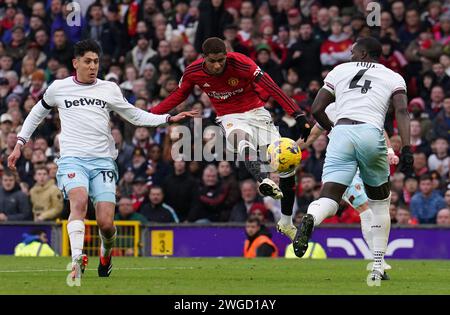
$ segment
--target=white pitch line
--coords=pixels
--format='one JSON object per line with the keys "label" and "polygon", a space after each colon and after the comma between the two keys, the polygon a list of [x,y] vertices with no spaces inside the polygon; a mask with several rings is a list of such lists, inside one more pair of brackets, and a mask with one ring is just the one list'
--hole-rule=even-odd
{"label": "white pitch line", "polygon": [[[115,268],[112,270],[172,270],[170,269],[179,270],[189,270],[196,269],[193,267],[126,267],[124,268]],[[0,270],[0,273],[23,273],[44,272],[66,272],[71,270],[61,269],[35,269],[37,270],[29,269],[26,269],[22,270]],[[91,271],[96,270],[98,269],[87,268],[86,270]]]}

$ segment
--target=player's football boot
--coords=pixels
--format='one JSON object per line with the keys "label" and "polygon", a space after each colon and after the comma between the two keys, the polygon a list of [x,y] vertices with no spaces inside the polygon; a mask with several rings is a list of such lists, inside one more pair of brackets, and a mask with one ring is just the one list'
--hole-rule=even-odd
{"label": "player's football boot", "polygon": [[388,274],[384,271],[376,270],[372,270],[370,274],[370,278],[372,281],[383,280],[390,280],[390,278]]}
{"label": "player's football boot", "polygon": [[277,230],[282,234],[287,236],[292,242],[297,232],[297,228],[293,225],[292,224],[288,225],[284,225],[279,222],[277,224]]}
{"label": "player's football boot", "polygon": [[293,240],[293,247],[295,255],[300,258],[304,256],[308,248],[308,243],[312,233],[314,229],[314,218],[311,214],[307,214],[303,217],[301,226],[297,230],[296,234]]}
{"label": "player's football boot", "polygon": [[112,262],[111,264],[112,257],[111,255],[107,257],[102,257],[100,254],[100,260],[98,268],[98,276],[101,277],[109,277],[112,271]]}
{"label": "player's football boot", "polygon": [[85,269],[88,263],[88,256],[85,254],[80,254],[72,263],[72,269],[71,274],[72,280],[74,280],[78,278],[81,278],[82,274],[84,274]]}
{"label": "player's football boot", "polygon": [[259,188],[259,190],[261,194],[265,196],[269,196],[275,199],[279,199],[283,198],[283,194],[280,189],[278,185],[275,182],[268,178],[266,178],[260,183]]}

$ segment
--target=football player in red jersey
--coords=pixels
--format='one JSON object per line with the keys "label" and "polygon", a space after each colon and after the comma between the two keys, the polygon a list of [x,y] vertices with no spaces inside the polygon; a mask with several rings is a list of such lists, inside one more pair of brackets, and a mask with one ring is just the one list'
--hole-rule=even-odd
{"label": "football player in red jersey", "polygon": [[282,200],[282,216],[277,226],[279,231],[293,239],[297,230],[292,221],[292,209],[294,200],[295,170],[288,173],[280,174],[280,187],[267,177],[269,173],[262,171],[261,162],[257,159],[259,147],[265,147],[281,136],[272,121],[271,115],[264,107],[265,103],[262,95],[271,96],[282,106],[285,111],[296,119],[301,131],[301,138],[306,139],[310,132],[310,125],[305,116],[297,104],[284,93],[274,82],[268,74],[263,72],[251,59],[242,54],[234,52],[227,53],[225,43],[216,37],[206,39],[202,46],[204,57],[197,60],[187,67],[177,89],[158,105],[152,108],[151,112],[155,114],[166,113],[185,100],[196,85],[208,95],[217,113],[217,122],[223,129],[227,143],[227,148],[239,154],[247,169],[259,183],[259,190],[263,195]]}

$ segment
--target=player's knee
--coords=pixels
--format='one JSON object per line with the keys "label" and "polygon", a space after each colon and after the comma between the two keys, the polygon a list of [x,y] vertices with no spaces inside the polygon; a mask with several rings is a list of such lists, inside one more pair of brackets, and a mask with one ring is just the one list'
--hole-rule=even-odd
{"label": "player's knee", "polygon": [[348,187],[342,184],[331,182],[326,182],[323,186],[320,196],[321,197],[327,198],[331,199],[335,201],[339,204],[341,200],[343,195],[347,188]]}
{"label": "player's knee", "polygon": [[109,237],[113,235],[115,231],[114,223],[113,222],[112,217],[111,219],[107,218],[102,218],[101,220],[97,220],[98,227],[104,236]]}

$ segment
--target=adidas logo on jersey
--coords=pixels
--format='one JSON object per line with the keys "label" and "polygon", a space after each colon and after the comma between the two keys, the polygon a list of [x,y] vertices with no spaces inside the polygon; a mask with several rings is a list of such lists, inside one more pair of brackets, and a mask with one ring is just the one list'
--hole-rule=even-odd
{"label": "adidas logo on jersey", "polygon": [[101,100],[97,99],[85,98],[79,98],[81,99],[71,101],[67,100],[64,100],[66,108],[69,108],[73,106],[83,106],[90,105],[101,106],[101,108],[105,108],[107,103],[106,101]]}
{"label": "adidas logo on jersey", "polygon": [[207,88],[205,87],[209,87],[211,86],[207,83],[206,82],[203,86],[203,87]]}

